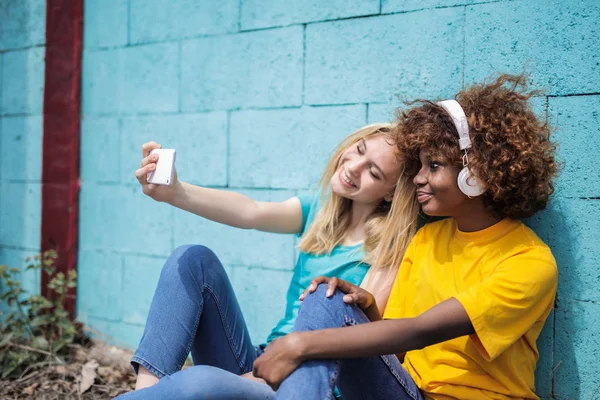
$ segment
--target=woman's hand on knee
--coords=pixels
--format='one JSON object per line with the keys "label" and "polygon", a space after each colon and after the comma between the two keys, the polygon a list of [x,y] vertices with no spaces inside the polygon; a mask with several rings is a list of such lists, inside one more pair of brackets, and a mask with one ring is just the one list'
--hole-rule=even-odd
{"label": "woman's hand on knee", "polygon": [[320,276],[313,279],[307,289],[301,294],[299,298],[301,301],[305,299],[308,294],[314,292],[320,284],[327,284],[326,296],[330,297],[334,294],[335,289],[339,289],[344,294],[343,301],[348,304],[355,304],[363,310],[366,310],[376,305],[374,296],[369,292],[347,281],[335,277],[331,278],[324,276]]}

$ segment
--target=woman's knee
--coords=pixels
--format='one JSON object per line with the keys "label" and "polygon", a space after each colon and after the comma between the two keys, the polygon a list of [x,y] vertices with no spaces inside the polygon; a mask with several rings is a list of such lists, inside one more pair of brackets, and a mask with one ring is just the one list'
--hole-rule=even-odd
{"label": "woman's knee", "polygon": [[302,307],[330,307],[334,304],[344,304],[342,299],[345,294],[336,288],[334,292],[331,296],[327,297],[327,293],[328,285],[324,283],[319,284],[314,292],[308,294],[302,304]]}
{"label": "woman's knee", "polygon": [[220,262],[214,252],[208,247],[201,245],[183,245],[176,248],[171,254],[163,267],[163,274],[172,274],[198,277],[202,277],[204,266],[210,265],[212,269],[218,268],[221,266]]}
{"label": "woman's knee", "polygon": [[173,393],[173,398],[180,399],[193,399],[218,397],[220,393],[224,388],[232,379],[233,374],[219,368],[205,365],[199,365],[182,370],[164,379],[171,380],[170,386],[177,393]]}

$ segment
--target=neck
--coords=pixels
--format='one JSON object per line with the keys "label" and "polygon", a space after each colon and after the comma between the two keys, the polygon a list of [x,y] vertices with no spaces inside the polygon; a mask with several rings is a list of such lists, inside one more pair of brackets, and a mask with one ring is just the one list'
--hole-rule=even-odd
{"label": "neck", "polygon": [[454,216],[459,230],[465,232],[473,232],[485,229],[495,224],[501,220],[501,218],[496,217],[490,210],[485,207],[481,198],[475,198],[468,202],[461,212]]}
{"label": "neck", "polygon": [[344,241],[344,245],[353,245],[364,241],[365,231],[365,225],[367,220],[376,209],[377,205],[370,204],[358,203],[353,201],[350,212],[351,214],[350,219],[350,223],[347,230]]}

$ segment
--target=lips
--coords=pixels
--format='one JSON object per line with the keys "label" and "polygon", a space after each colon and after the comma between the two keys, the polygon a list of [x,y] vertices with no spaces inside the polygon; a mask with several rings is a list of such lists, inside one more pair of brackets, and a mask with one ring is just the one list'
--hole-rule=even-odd
{"label": "lips", "polygon": [[433,196],[433,194],[429,192],[421,191],[417,191],[417,199],[419,203],[424,203],[431,199]]}
{"label": "lips", "polygon": [[346,175],[344,170],[342,169],[341,169],[339,174],[339,178],[341,182],[345,187],[350,188],[357,188],[357,185]]}

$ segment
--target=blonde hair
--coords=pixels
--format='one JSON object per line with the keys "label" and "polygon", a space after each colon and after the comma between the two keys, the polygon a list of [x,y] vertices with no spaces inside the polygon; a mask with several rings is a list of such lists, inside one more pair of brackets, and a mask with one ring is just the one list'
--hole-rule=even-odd
{"label": "blonde hair", "polygon": [[[366,255],[363,262],[372,265],[360,286],[372,292],[391,288],[404,253],[416,230],[416,219],[419,209],[413,184],[403,172],[404,163],[402,163],[391,203],[383,201],[366,222],[363,249]],[[397,130],[393,130],[393,125],[388,123],[376,123],[364,127],[351,134],[337,146],[327,164],[319,183],[322,207],[303,236],[298,246],[301,251],[313,254],[328,254],[343,241],[350,223],[351,200],[344,198],[331,191],[330,182],[337,169],[342,154],[361,139],[383,134],[390,143],[396,143],[394,135]],[[401,153],[397,150],[397,157]]]}

